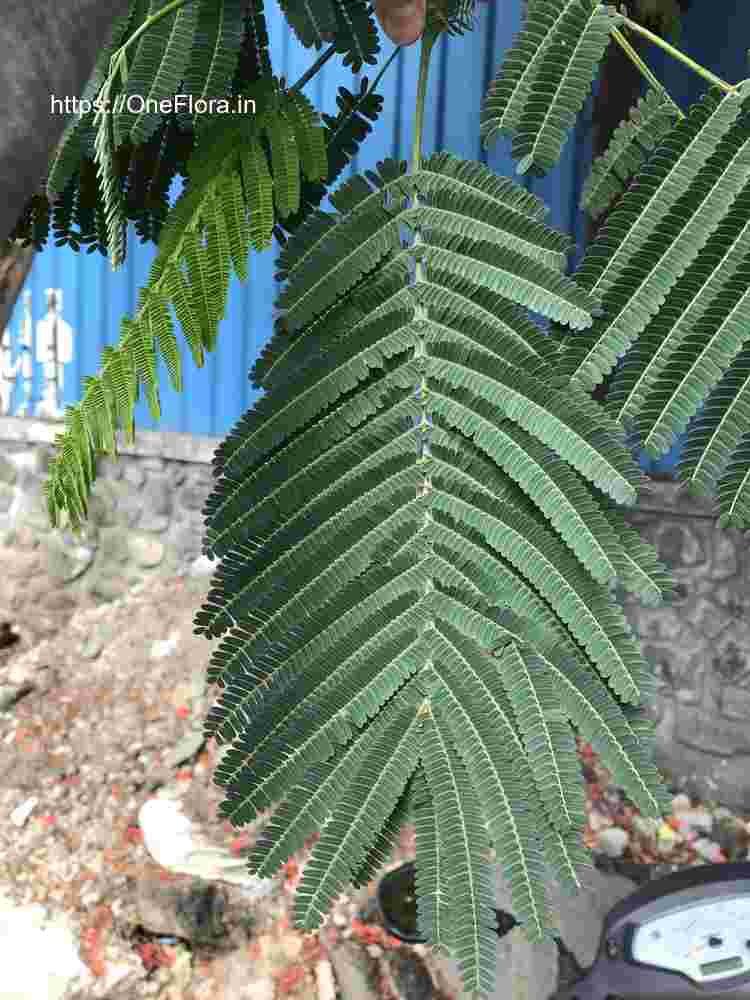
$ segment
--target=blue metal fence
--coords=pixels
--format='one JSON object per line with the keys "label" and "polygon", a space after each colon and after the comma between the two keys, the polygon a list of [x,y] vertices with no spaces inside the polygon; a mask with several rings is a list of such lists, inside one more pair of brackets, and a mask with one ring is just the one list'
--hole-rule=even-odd
{"label": "blue metal fence", "polygon": [[[185,388],[180,395],[171,389],[163,363],[160,370],[163,414],[159,429],[223,436],[256,398],[246,374],[271,332],[271,306],[275,297],[274,250],[250,256],[248,282],[233,281],[215,352],[208,356],[203,370],[196,369],[184,343],[182,349]],[[64,404],[79,400],[82,377],[97,372],[102,348],[118,341],[121,317],[134,311],[139,287],[146,282],[155,251],[131,233],[128,257],[121,271],[113,274],[108,261],[98,254],[88,255],[50,246],[37,255],[28,283],[37,320],[45,310],[45,288],[63,289],[65,319],[75,331],[74,358],[66,370]],[[425,152],[446,148],[458,155],[483,160],[500,174],[514,175],[508,144],[502,141],[486,154],[479,141],[480,100],[520,25],[520,0],[494,0],[479,4],[476,29],[462,38],[443,38],[433,56],[425,135]],[[350,171],[359,173],[387,155],[407,159],[411,146],[419,45],[400,52],[379,88],[385,99],[384,112]],[[744,47],[728,40],[750,37],[750,13],[738,6],[720,17],[713,16],[709,6],[699,0],[687,18],[683,49],[732,81],[745,75]],[[523,181],[551,207],[549,222],[572,234],[582,248],[585,223],[578,209],[580,191],[590,157],[589,101],[555,171],[541,181]],[[267,16],[274,69],[292,82],[302,74],[315,56],[296,42],[277,9],[268,4]],[[684,107],[704,90],[702,80],[655,49],[648,52],[649,63]],[[334,114],[338,85],[352,88],[352,76],[335,58],[312,80],[307,92],[317,107]],[[136,427],[155,429],[144,400],[136,410]],[[22,321],[20,304],[10,322],[13,329]],[[383,39],[382,61],[390,55],[391,43]],[[658,467],[667,467],[675,461],[672,456]],[[37,373],[36,393],[41,389],[41,375]]]}

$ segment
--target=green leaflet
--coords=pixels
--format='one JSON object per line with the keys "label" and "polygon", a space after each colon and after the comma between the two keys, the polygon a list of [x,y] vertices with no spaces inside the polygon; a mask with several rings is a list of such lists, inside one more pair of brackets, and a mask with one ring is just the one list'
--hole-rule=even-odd
{"label": "green leaflet", "polygon": [[[705,494],[712,492],[719,483],[725,484],[722,493],[725,502],[720,508],[723,514],[733,515],[745,489],[742,470],[750,415],[750,349],[746,348],[734,361],[730,368],[710,394],[702,411],[693,424],[680,463],[680,476],[698,492]],[[733,471],[726,476],[731,464]]]}
{"label": "green leaflet", "polygon": [[602,313],[586,331],[564,337],[558,369],[575,384],[590,390],[625,355],[614,377],[606,406],[611,416],[626,425],[636,441],[654,456],[667,452],[679,434],[688,431],[685,455],[679,469],[680,477],[700,493],[716,492],[719,514],[725,524],[745,525],[748,483],[744,445],[744,385],[748,316],[747,276],[750,247],[747,213],[750,196],[750,138],[748,84],[745,80],[727,95],[713,90],[668,131],[638,171],[574,275],[591,291],[602,296]]}
{"label": "green leaflet", "polygon": [[[183,5],[162,17],[147,29],[138,41],[136,52],[121,91],[124,102],[117,114],[112,115],[115,140],[114,144],[118,146],[128,138],[135,142],[143,142],[149,137],[160,121],[160,115],[151,103],[171,99],[177,90],[188,63],[198,19],[198,4],[191,2]],[[165,7],[169,0],[151,0],[147,17],[152,17]]]}
{"label": "green leaflet", "polygon": [[[51,201],[61,194],[78,168],[84,147],[86,131],[91,128],[94,117],[94,110],[84,116],[74,118],[67,124],[53,156],[48,174],[46,189],[47,195]],[[91,76],[81,96],[81,100],[93,101],[103,84],[109,69],[109,62],[113,53],[119,46],[127,30],[133,12],[131,11],[114,21],[109,44],[100,53]]]}
{"label": "green leaflet", "polygon": [[329,189],[339,177],[372,129],[370,122],[375,122],[382,110],[384,98],[368,89],[368,78],[364,77],[360,82],[359,92],[355,95],[343,86],[339,87],[336,101],[339,111],[335,117],[323,113],[321,117],[324,125],[324,143],[327,155],[328,171],[322,181],[315,182],[307,180],[303,182],[300,195],[300,212],[283,220],[283,229],[292,234],[312,210],[318,207]]}
{"label": "green leaflet", "polygon": [[[193,5],[197,7],[197,17],[192,45],[187,62],[182,92],[193,97],[195,101],[223,98],[229,93],[236,68],[243,36],[246,4],[241,0],[228,0],[218,5],[211,0],[197,0]],[[210,122],[211,116],[204,113],[191,114],[187,110],[180,115],[181,127],[195,126],[199,132]]]}
{"label": "green leaflet", "polygon": [[[495,986],[496,944],[494,912],[494,881],[487,854],[489,842],[483,818],[482,806],[464,765],[453,744],[447,720],[426,700],[417,713],[419,728],[419,749],[435,815],[436,836],[431,844],[442,857],[439,863],[443,877],[436,888],[434,877],[437,867],[433,858],[425,849],[418,858],[428,879],[432,871],[431,884],[446,901],[438,907],[439,917],[431,922],[431,942],[448,947],[459,963],[466,992],[483,996],[490,994]],[[449,903],[451,913],[444,918]]]}
{"label": "green leaflet", "polygon": [[[738,121],[746,98],[741,90],[722,96],[714,90],[690,110],[686,118],[678,122],[639,173],[576,270],[576,278],[592,293],[602,296],[603,313],[583,336],[567,337],[560,370],[584,388],[591,389],[612,369],[617,359],[640,335],[651,318],[658,313],[665,296],[695,259],[747,181],[750,157],[744,145],[742,118]],[[628,281],[624,286],[618,281],[628,267]]]}
{"label": "green leaflet", "polygon": [[372,14],[364,0],[281,0],[280,6],[290,26],[303,46],[319,49],[325,42],[333,42],[336,51],[344,56],[344,65],[351,66],[352,72],[357,74],[364,64],[373,64],[380,49],[377,30]]}
{"label": "green leaflet", "polygon": [[[82,402],[68,409],[65,450],[78,452],[76,464],[65,471],[53,461],[45,487],[51,516],[56,519],[64,508],[74,529],[85,516],[92,477],[93,458],[98,449],[116,454],[115,432],[118,424],[127,432],[132,432],[132,410],[138,398],[138,385],[143,385],[154,420],[160,417],[157,371],[157,356],[163,356],[173,387],[181,388],[180,358],[169,306],[173,306],[197,366],[203,364],[204,351],[214,350],[218,326],[224,312],[232,268],[241,279],[247,275],[246,260],[251,246],[267,246],[273,225],[272,179],[260,141],[277,119],[267,113],[268,104],[283,111],[290,103],[295,109],[295,128],[284,131],[284,163],[295,158],[298,187],[300,165],[309,177],[321,170],[321,128],[304,102],[279,90],[277,80],[258,83],[252,92],[261,108],[258,117],[214,121],[190,160],[190,183],[177,201],[160,237],[159,253],[153,262],[148,285],[140,291],[138,310],[134,318],[124,320],[121,344],[107,351],[101,375],[88,381]],[[118,185],[104,128],[96,135],[100,172],[109,204],[107,219],[112,248],[124,237],[125,229]],[[291,174],[277,186],[289,199]],[[105,126],[113,118],[104,116]]]}
{"label": "green leaflet", "polygon": [[629,112],[628,118],[618,125],[605,152],[595,159],[581,195],[581,207],[593,218],[597,218],[607,210],[614,199],[621,194],[646,157],[673,126],[679,115],[679,110],[663,91],[650,88]]}
{"label": "green leaflet", "polygon": [[513,136],[512,155],[519,159],[516,172],[544,176],[557,162],[564,142],[592,86],[599,64],[610,41],[610,32],[623,20],[614,6],[605,6],[591,0],[539,0],[527,8],[524,25],[506,56],[500,72],[490,85],[481,111],[480,126],[485,146],[500,134]]}
{"label": "green leaflet", "polygon": [[415,709],[419,690],[413,685],[395,697],[386,711],[390,724],[377,741],[372,753],[362,760],[342,796],[335,814],[325,827],[310,856],[295,895],[294,916],[296,924],[311,930],[318,926],[321,918],[363,862],[378,833],[388,820],[417,764],[420,722]]}

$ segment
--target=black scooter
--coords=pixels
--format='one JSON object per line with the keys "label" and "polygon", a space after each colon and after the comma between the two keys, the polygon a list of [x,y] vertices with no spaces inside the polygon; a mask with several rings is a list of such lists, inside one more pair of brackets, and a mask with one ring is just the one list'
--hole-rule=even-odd
{"label": "black scooter", "polygon": [[[744,862],[691,867],[647,883],[614,906],[605,919],[596,959],[592,966],[584,970],[561,939],[556,937],[560,968],[558,989],[550,1000],[720,1000],[750,1000],[750,863]],[[418,933],[414,862],[409,862],[386,874],[379,883],[377,899],[383,925],[391,935],[407,943],[425,943]],[[512,914],[496,909],[498,938],[510,932],[518,924]]]}

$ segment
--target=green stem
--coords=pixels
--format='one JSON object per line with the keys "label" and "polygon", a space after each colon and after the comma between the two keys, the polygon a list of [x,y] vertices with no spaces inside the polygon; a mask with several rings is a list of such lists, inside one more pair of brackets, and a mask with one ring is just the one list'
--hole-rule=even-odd
{"label": "green stem", "polygon": [[290,89],[290,91],[300,91],[309,81],[335,53],[335,45],[330,45],[328,49],[313,63]]}
{"label": "green stem", "polygon": [[357,107],[360,100],[364,100],[365,97],[376,90],[378,84],[388,68],[400,51],[400,47],[396,47],[391,54],[377,75],[372,84],[367,90],[363,96],[359,99],[355,108]]}
{"label": "green stem", "polygon": [[194,2],[192,0],[172,0],[160,10],[146,19],[127,41],[124,45],[119,48],[113,55],[110,61],[110,75],[112,74],[113,68],[123,57],[128,48],[147,30],[151,27],[159,20],[188,3]]}
{"label": "green stem", "polygon": [[621,33],[618,29],[613,29],[613,35],[615,40],[636,66],[648,82],[656,89],[662,92],[669,101],[676,109],[680,118],[684,118],[685,115],[676,103],[671,97],[662,83],[658,80],[644,61],[640,57],[635,49]]}
{"label": "green stem", "polygon": [[424,118],[424,111],[428,79],[428,69],[432,48],[438,36],[437,32],[426,32],[422,38],[420,56],[419,75],[416,102],[414,130],[412,151],[411,168],[412,173],[420,170],[421,160],[421,149]]}
{"label": "green stem", "polygon": [[627,17],[623,17],[623,23],[632,30],[646,38],[666,51],[676,59],[682,62],[703,78],[728,93],[734,91],[735,87],[722,80],[654,33]]}

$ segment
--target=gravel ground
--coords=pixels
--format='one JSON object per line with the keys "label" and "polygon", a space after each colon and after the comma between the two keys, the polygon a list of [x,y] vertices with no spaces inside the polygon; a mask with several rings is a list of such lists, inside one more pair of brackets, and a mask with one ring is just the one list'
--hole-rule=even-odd
{"label": "gravel ground", "polygon": [[[210,782],[216,753],[211,741],[201,746],[201,722],[214,694],[203,689],[203,678],[212,645],[192,632],[192,618],[208,585],[208,578],[151,579],[122,601],[95,607],[37,579],[28,584],[35,557],[33,549],[4,550],[0,587],[0,622],[9,621],[12,629],[0,630],[0,813],[0,891],[17,905],[39,902],[66,913],[80,937],[80,955],[90,974],[76,995],[112,999],[157,996],[175,1000],[235,1000],[252,970],[256,1000],[273,1000],[283,995],[329,1000],[320,966],[338,940],[349,939],[365,955],[375,991],[385,998],[394,996],[393,982],[383,972],[383,952],[404,947],[373,923],[375,882],[352,898],[341,898],[328,926],[319,934],[305,936],[290,928],[291,899],[308,851],[291,858],[278,881],[278,891],[249,908],[239,889],[223,889],[228,922],[223,946],[200,946],[147,933],[139,906],[144,884],[165,884],[175,879],[147,856],[137,824],[138,809],[160,783],[179,786],[187,813],[219,843],[236,852],[251,844],[259,824],[238,835],[215,815],[223,793]],[[744,859],[750,839],[748,820],[684,794],[676,796],[673,813],[663,824],[650,824],[630,805],[587,745],[578,745],[588,794],[587,845],[622,869],[682,865]],[[406,828],[389,868],[414,855],[413,829]],[[424,949],[413,947],[431,972],[437,998],[445,984]]]}
{"label": "gravel ground", "polygon": [[[271,897],[249,904],[239,888],[222,886],[225,940],[201,945],[151,934],[142,925],[144,888],[186,881],[158,866],[146,852],[138,826],[138,809],[163,784],[179,790],[185,812],[216,843],[236,853],[250,846],[264,816],[240,834],[215,814],[224,793],[210,782],[216,756],[213,741],[201,742],[202,719],[216,692],[204,690],[203,678],[213,644],[192,632],[192,620],[208,586],[208,578],[151,579],[120,602],[95,606],[37,581],[28,585],[34,550],[4,550],[0,598],[0,621],[11,624],[0,635],[0,741],[0,815],[0,894],[17,906],[40,903],[66,915],[80,939],[80,956],[91,973],[76,996],[133,999],[155,995],[173,1000],[233,1000],[246,997],[248,979],[255,983],[252,994],[260,1000],[286,995],[333,1000],[321,976],[321,961],[335,942],[347,938],[363,952],[376,987],[381,953],[400,944],[372,923],[375,882],[354,897],[341,897],[328,927],[320,934],[305,936],[290,927],[291,899],[311,844],[288,862]],[[406,829],[389,868],[414,855],[413,831]],[[379,985],[382,997],[391,994],[386,977]]]}

